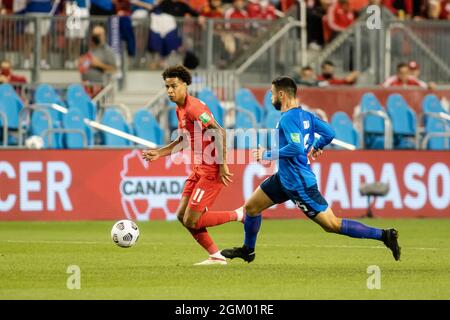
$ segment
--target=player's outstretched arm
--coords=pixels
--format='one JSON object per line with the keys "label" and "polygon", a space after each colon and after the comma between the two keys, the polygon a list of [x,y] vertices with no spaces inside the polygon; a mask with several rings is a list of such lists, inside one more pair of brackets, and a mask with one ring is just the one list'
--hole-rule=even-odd
{"label": "player's outstretched arm", "polygon": [[316,117],[314,117],[314,123],[315,132],[319,134],[320,138],[315,142],[309,154],[312,158],[314,160],[320,156],[323,152],[323,148],[327,145],[331,143],[335,136],[335,133],[332,127],[327,123]]}
{"label": "player's outstretched arm", "polygon": [[230,171],[228,167],[226,162],[227,158],[227,150],[226,135],[226,131],[214,120],[208,125],[208,129],[212,129],[215,130],[216,136],[215,142],[216,146],[217,154],[217,159],[219,166],[219,173],[222,183],[226,186],[233,181],[231,178],[233,175]]}
{"label": "player's outstretched arm", "polygon": [[179,137],[167,145],[163,147],[156,149],[151,149],[145,150],[142,152],[142,156],[144,160],[149,161],[154,161],[160,158],[171,154],[174,149],[177,145],[183,141],[183,137],[179,135]]}

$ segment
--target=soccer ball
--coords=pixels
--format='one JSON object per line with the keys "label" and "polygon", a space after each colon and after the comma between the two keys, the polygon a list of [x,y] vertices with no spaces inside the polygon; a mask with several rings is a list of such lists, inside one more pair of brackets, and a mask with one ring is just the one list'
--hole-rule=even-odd
{"label": "soccer ball", "polygon": [[42,137],[35,135],[33,135],[26,139],[25,144],[28,149],[42,149],[44,146],[44,141]]}
{"label": "soccer ball", "polygon": [[121,247],[127,248],[133,246],[137,241],[139,237],[139,230],[137,225],[133,221],[129,220],[121,220],[116,222],[113,227],[111,231],[111,237],[114,243]]}

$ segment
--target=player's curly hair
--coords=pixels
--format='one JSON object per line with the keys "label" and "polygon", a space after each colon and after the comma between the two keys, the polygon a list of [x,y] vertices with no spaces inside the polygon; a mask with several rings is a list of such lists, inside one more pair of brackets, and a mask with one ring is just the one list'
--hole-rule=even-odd
{"label": "player's curly hair", "polygon": [[283,90],[290,95],[295,97],[297,93],[297,86],[295,80],[288,76],[280,76],[272,81],[272,84],[275,86],[276,90]]}
{"label": "player's curly hair", "polygon": [[175,65],[177,66],[173,66],[166,68],[162,74],[163,79],[165,80],[168,78],[173,78],[177,77],[188,85],[192,84],[192,77],[190,71],[185,67],[181,65]]}

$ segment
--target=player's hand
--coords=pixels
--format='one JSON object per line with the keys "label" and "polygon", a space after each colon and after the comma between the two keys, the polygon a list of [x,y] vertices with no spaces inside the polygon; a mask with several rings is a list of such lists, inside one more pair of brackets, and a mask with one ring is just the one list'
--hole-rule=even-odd
{"label": "player's hand", "polygon": [[226,164],[225,164],[220,165],[219,175],[220,173],[221,182],[226,186],[228,186],[229,185],[227,184],[232,182],[231,178],[233,175],[229,170],[228,166]]}
{"label": "player's hand", "polygon": [[262,157],[265,150],[266,152],[266,149],[259,146],[258,145],[258,149],[252,149],[252,154],[256,161],[260,162],[261,160],[262,162]]}
{"label": "player's hand", "polygon": [[144,160],[149,161],[154,161],[160,158],[161,156],[161,155],[158,149],[149,149],[151,150],[146,150],[142,152],[142,156]]}
{"label": "player's hand", "polygon": [[316,160],[321,154],[322,156],[323,150],[320,149],[318,150],[314,148],[311,148],[311,149],[308,155],[309,156],[313,159],[311,160]]}

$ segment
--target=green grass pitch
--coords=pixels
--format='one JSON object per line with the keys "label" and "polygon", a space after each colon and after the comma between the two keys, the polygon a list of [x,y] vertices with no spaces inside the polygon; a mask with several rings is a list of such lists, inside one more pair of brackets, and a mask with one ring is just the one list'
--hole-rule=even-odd
{"label": "green grass pitch", "polygon": [[[117,247],[110,239],[110,232],[113,222],[0,222],[0,299],[246,299],[450,299],[450,220],[417,219],[401,220],[363,219],[364,223],[380,227],[396,226],[400,234],[399,242],[402,247],[402,258],[399,263],[394,260],[390,251],[381,243],[373,240],[355,239],[323,232],[316,224],[307,220],[264,220],[258,240],[256,260],[249,264],[242,261],[232,260],[225,266],[191,266],[207,257],[205,253],[178,222],[154,222],[138,223],[141,237],[135,247],[125,249]],[[241,245],[243,237],[243,225],[235,222],[208,229],[220,248]],[[70,274],[66,273],[68,265],[79,265],[81,272],[81,288],[77,290],[67,290],[66,282]],[[381,269],[381,289],[367,289],[367,267],[375,264]]]}

